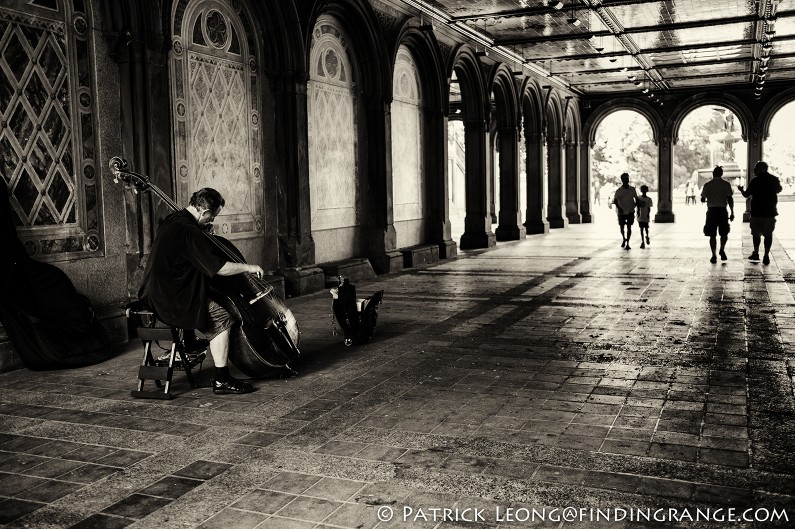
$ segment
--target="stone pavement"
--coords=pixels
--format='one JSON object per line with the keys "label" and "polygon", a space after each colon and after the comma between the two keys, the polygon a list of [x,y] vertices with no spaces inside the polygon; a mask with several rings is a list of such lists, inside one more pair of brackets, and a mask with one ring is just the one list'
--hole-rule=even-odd
{"label": "stone pavement", "polygon": [[[706,238],[700,235],[703,209],[693,207],[670,225],[653,225],[650,249],[623,251],[613,222],[578,226],[476,252],[430,267],[387,276],[357,286],[361,295],[385,289],[376,340],[366,345],[346,349],[333,333],[328,292],[287,300],[301,326],[305,360],[298,378],[257,381],[258,391],[250,395],[214,397],[209,388],[191,389],[178,373],[173,402],[130,399],[141,347],[131,343],[120,356],[91,368],[42,373],[23,370],[0,375],[0,523],[12,528],[171,528],[364,529],[395,527],[441,528],[590,527],[795,527],[795,399],[793,393],[795,325],[795,233],[781,221],[770,267],[745,261],[750,245],[748,226],[735,222],[726,263],[710,264]],[[790,523],[732,522],[727,517],[729,507],[765,519],[785,511]],[[566,507],[603,510],[572,521]],[[665,508],[663,521],[645,521],[643,515]],[[690,523],[699,508],[716,519]],[[206,385],[212,369],[205,369],[200,378]]]}

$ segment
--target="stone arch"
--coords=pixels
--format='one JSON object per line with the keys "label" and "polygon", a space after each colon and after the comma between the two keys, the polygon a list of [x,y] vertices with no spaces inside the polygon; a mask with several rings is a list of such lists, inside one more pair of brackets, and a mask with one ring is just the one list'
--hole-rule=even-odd
{"label": "stone arch", "polygon": [[525,171],[527,180],[526,195],[526,201],[527,207],[524,225],[527,233],[546,233],[549,229],[546,210],[548,198],[546,175],[547,146],[544,127],[545,119],[544,115],[545,111],[542,88],[536,80],[531,78],[525,78],[519,91],[521,98],[522,125],[526,151]]}
{"label": "stone arch", "polygon": [[[308,20],[304,42],[307,63],[311,49],[312,33],[319,16],[330,16],[338,20],[347,37],[351,42],[351,47],[356,50],[357,62],[362,65],[367,64],[368,68],[360,68],[357,72],[357,91],[374,98],[383,98],[388,101],[391,99],[392,77],[390,54],[387,49],[387,44],[383,36],[384,32],[379,23],[371,5],[366,0],[314,0],[305,20]],[[311,65],[306,68],[308,72]]]}
{"label": "stone arch", "polygon": [[606,117],[617,111],[624,110],[631,110],[639,113],[645,117],[652,128],[654,142],[658,144],[661,137],[662,127],[662,121],[657,110],[643,100],[639,100],[624,98],[618,98],[602,105],[588,117],[584,125],[582,138],[591,145],[594,145],[596,132],[599,126]]}
{"label": "stone arch", "polygon": [[497,99],[497,128],[514,127],[518,126],[518,95],[512,73],[506,65],[500,63],[492,67],[489,76],[487,84],[490,88],[489,92],[494,92]]}
{"label": "stone arch", "polygon": [[392,171],[392,203],[396,236],[397,248],[417,245],[424,242],[424,225],[426,193],[422,143],[424,138],[423,129],[423,98],[417,65],[412,53],[407,47],[402,46],[398,48],[394,67],[393,96],[391,107],[391,142],[393,166]]}
{"label": "stone arch", "polygon": [[459,45],[453,53],[447,66],[447,79],[449,80],[455,71],[462,87],[462,109],[465,120],[471,121],[475,120],[482,121],[486,119],[485,111],[486,103],[485,85],[479,60],[470,46],[466,45]]}
{"label": "stone arch", "polygon": [[490,231],[491,219],[489,209],[489,194],[487,172],[487,132],[486,111],[488,100],[483,79],[481,63],[470,46],[461,44],[455,50],[448,64],[447,74],[449,80],[455,72],[461,86],[462,108],[465,142],[465,209],[464,230],[460,245],[462,249],[481,248],[492,246],[496,243],[495,235]]}
{"label": "stone arch", "polygon": [[553,90],[547,99],[545,112],[546,138],[548,150],[547,161],[547,185],[548,193],[547,218],[550,228],[564,228],[568,223],[564,213],[565,199],[565,180],[566,168],[564,127],[565,125],[562,106],[558,93]]}
{"label": "stone arch", "polygon": [[456,245],[451,240],[448,204],[447,160],[437,154],[446,151],[446,123],[444,119],[444,110],[447,106],[448,96],[445,92],[447,85],[444,75],[445,67],[434,33],[419,29],[419,20],[415,17],[405,21],[397,33],[392,52],[394,65],[400,47],[405,47],[411,53],[416,65],[422,98],[421,102],[422,116],[422,161],[425,189],[425,216],[424,242],[431,242],[440,244],[440,258],[453,257],[456,253]]}
{"label": "stone arch", "polygon": [[353,257],[364,250],[361,245],[363,212],[361,170],[362,147],[360,133],[363,129],[362,110],[357,101],[356,87],[359,71],[356,55],[340,21],[331,15],[324,14],[316,18],[309,50],[308,119],[309,186],[312,233],[315,243],[316,258],[321,262],[335,261]]}
{"label": "stone arch", "polygon": [[[581,169],[581,152],[580,148],[581,128],[580,119],[577,102],[572,96],[567,96],[564,104],[565,156],[565,203],[566,217],[571,224],[578,224],[582,222],[582,217],[580,209],[582,191],[587,195],[588,188],[580,181]],[[587,177],[585,183],[587,187]]]}
{"label": "stone arch", "polygon": [[760,135],[759,139],[764,142],[769,136],[771,123],[778,112],[785,106],[795,101],[795,88],[789,88],[775,95],[771,100],[767,102],[759,115],[758,124]]}
{"label": "stone arch", "polygon": [[419,70],[419,78],[423,95],[423,107],[431,111],[440,112],[445,108],[447,96],[445,92],[446,85],[443,73],[445,69],[444,63],[440,53],[438,43],[433,32],[423,31],[417,26],[419,22],[415,17],[406,21],[401,27],[391,53],[391,64],[395,64],[395,59],[400,46],[404,46],[410,50]]}
{"label": "stone arch", "polygon": [[503,64],[497,64],[491,68],[488,80],[489,94],[494,94],[496,107],[493,122],[496,126],[497,149],[491,149],[495,156],[499,155],[498,171],[493,176],[493,188],[499,199],[498,221],[499,225],[495,232],[497,240],[515,240],[523,238],[526,234],[520,209],[519,130],[518,96],[512,72]]}
{"label": "stone arch", "polygon": [[255,255],[263,254],[262,240],[263,224],[262,134],[260,125],[261,101],[260,49],[256,37],[258,33],[244,4],[235,9],[218,0],[181,0],[173,4],[172,19],[171,83],[176,202],[186,204],[194,190],[204,187],[216,187],[226,199],[227,205],[217,219],[216,227],[224,237],[235,239],[253,239],[248,244],[256,246]]}
{"label": "stone arch", "polygon": [[715,93],[708,93],[690,97],[678,105],[672,112],[667,122],[666,130],[670,133],[675,144],[678,139],[678,133],[685,118],[694,110],[703,106],[714,105],[726,107],[730,110],[739,118],[743,140],[747,141],[749,132],[753,129],[754,120],[751,112],[745,103],[738,98],[729,94]]}

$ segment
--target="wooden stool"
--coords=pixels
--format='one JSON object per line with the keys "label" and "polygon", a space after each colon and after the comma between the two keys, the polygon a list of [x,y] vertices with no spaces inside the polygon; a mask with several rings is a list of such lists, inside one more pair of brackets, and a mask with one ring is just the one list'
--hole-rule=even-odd
{"label": "wooden stool", "polygon": [[[138,321],[137,333],[144,346],[144,356],[138,371],[138,379],[137,390],[131,391],[131,396],[136,398],[169,399],[173,398],[171,391],[172,378],[174,370],[184,370],[192,389],[196,387],[192,369],[198,365],[200,370],[206,355],[206,341],[193,340],[197,346],[191,349],[186,343],[186,331],[180,328],[165,326],[156,318],[152,311],[140,306],[127,308],[127,317],[135,316]],[[167,357],[155,358],[152,351],[153,343],[169,351]],[[144,387],[147,380],[153,380],[157,389],[146,390]]]}

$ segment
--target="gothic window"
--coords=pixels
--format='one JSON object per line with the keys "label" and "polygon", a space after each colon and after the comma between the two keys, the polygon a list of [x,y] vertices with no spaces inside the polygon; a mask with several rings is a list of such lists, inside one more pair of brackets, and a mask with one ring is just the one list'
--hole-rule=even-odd
{"label": "gothic window", "polygon": [[183,0],[176,2],[173,15],[174,25],[172,56],[172,82],[177,203],[186,205],[192,193],[201,187],[214,187],[225,197],[226,205],[216,221],[220,233],[230,238],[251,237],[263,231],[262,214],[261,134],[259,125],[258,84],[256,49],[246,15],[236,2],[233,10],[227,3],[216,0]]}
{"label": "gothic window", "polygon": [[103,233],[98,179],[94,103],[95,96],[90,43],[89,21],[84,1],[49,0],[9,0],[0,7],[0,173],[9,189],[12,215],[17,226],[17,233],[30,254],[46,261],[103,254]]}
{"label": "gothic window", "polygon": [[321,16],[314,27],[310,54],[309,111],[310,198],[313,231],[358,225],[357,189],[358,185],[354,80],[346,39],[336,20],[328,16]]}
{"label": "gothic window", "polygon": [[394,222],[417,219],[422,217],[422,151],[421,147],[422,135],[422,119],[420,89],[415,61],[406,46],[401,46],[398,51],[393,76],[392,139],[393,183]]}

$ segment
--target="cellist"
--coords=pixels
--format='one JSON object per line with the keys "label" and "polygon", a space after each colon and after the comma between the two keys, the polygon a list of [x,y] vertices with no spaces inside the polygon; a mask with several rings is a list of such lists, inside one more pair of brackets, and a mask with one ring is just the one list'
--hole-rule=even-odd
{"label": "cellist", "polygon": [[245,273],[253,274],[260,278],[265,274],[259,265],[226,261],[215,252],[211,243],[203,231],[207,229],[226,203],[219,192],[211,188],[203,188],[192,194],[188,207],[166,217],[158,228],[145,270],[139,298],[151,308],[159,319],[170,326],[197,330],[209,340],[210,353],[216,366],[212,386],[214,394],[244,394],[255,390],[251,384],[231,377],[228,366],[230,331],[235,319],[211,297],[208,282],[215,275],[228,276]]}

